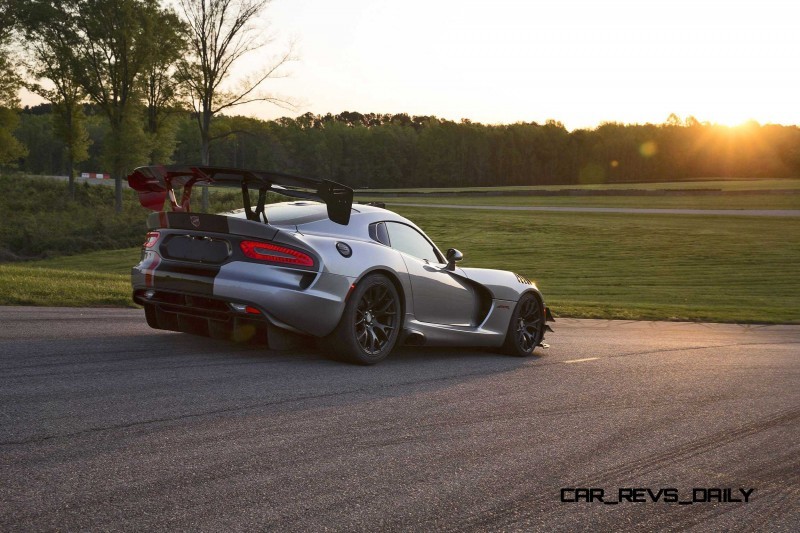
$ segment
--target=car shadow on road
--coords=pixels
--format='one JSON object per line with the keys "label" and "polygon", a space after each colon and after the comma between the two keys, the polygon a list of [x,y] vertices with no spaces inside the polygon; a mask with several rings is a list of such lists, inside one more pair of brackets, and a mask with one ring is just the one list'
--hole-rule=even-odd
{"label": "car shadow on road", "polygon": [[[162,424],[168,421],[191,424],[200,423],[208,417],[231,416],[252,418],[254,425],[266,424],[276,416],[280,418],[345,406],[365,413],[382,404],[389,410],[409,408],[409,403],[450,397],[450,393],[466,387],[455,396],[466,394],[466,402],[501,394],[505,379],[521,379],[516,373],[538,363],[542,357],[515,358],[480,349],[403,347],[375,366],[357,366],[327,359],[325,352],[312,346],[282,351],[268,350],[264,346],[240,344],[178,333],[134,330],[116,337],[90,331],[73,338],[3,341],[2,370],[7,397],[26,398],[11,435],[20,442],[45,436],[82,434],[91,431]],[[69,408],[63,416],[43,403],[53,401],[51,397],[61,398]],[[444,409],[451,400],[431,400]],[[48,390],[48,396],[38,396],[37,390]]]}
{"label": "car shadow on road", "polygon": [[282,389],[286,383],[291,383],[295,392],[303,391],[305,395],[314,396],[320,393],[325,397],[327,391],[336,396],[358,392],[358,396],[381,397],[401,395],[408,389],[419,391],[420,386],[430,390],[515,372],[526,366],[536,364],[543,358],[539,352],[527,358],[512,357],[486,348],[418,347],[400,346],[386,359],[375,365],[365,366],[350,364],[333,359],[325,346],[311,339],[289,349],[273,350],[263,345],[245,345],[184,335],[179,338],[171,336],[168,342],[174,343],[174,353],[195,353],[202,349],[207,363],[231,366],[242,364],[255,368],[263,368],[265,372],[257,374],[260,384],[265,387]]}

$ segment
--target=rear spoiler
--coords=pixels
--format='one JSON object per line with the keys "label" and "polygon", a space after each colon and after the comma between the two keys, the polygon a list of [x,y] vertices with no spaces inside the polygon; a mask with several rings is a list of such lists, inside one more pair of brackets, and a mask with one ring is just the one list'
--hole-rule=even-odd
{"label": "rear spoiler", "polygon": [[[194,185],[232,187],[241,188],[244,207],[248,220],[266,220],[264,213],[266,193],[270,191],[290,197],[323,201],[327,207],[328,217],[334,222],[344,225],[348,225],[353,201],[353,190],[347,186],[328,180],[294,176],[275,172],[204,166],[149,166],[136,168],[127,178],[130,187],[138,192],[140,202],[143,207],[156,211],[162,211],[167,197],[169,197],[171,209],[176,212],[190,212],[191,189]],[[250,188],[258,190],[258,200],[254,211],[250,199]],[[180,204],[176,199],[175,190],[178,186],[183,188]]]}

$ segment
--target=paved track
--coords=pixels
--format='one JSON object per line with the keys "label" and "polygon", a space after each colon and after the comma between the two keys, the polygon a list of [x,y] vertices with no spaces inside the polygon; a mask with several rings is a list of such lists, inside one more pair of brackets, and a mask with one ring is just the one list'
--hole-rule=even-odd
{"label": "paved track", "polygon": [[473,205],[439,204],[395,202],[390,200],[384,203],[394,206],[437,208],[468,209],[515,211],[570,212],[593,213],[651,214],[684,215],[744,216],[769,217],[800,217],[800,210],[731,210],[709,209],[645,208],[587,207],[576,207],[564,206],[560,207],[526,206]]}
{"label": "paved track", "polygon": [[[0,308],[0,531],[63,530],[412,530],[645,530],[672,529],[797,531],[800,513],[800,327],[560,320],[548,340],[553,346],[538,357],[517,359],[474,350],[403,349],[378,367],[354,367],[326,360],[321,351],[274,352],[179,334],[149,331],[138,310]],[[604,488],[608,499],[622,488],[677,488],[683,501],[692,499],[691,488],[755,488],[748,503],[560,503],[560,488]]]}

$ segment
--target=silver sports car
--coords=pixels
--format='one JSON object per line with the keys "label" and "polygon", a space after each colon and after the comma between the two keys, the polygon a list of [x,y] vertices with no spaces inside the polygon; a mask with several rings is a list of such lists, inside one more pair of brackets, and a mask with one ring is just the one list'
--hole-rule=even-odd
{"label": "silver sports car", "polygon": [[[154,211],[147,219],[148,232],[142,250],[141,260],[132,270],[133,299],[144,308],[148,324],[153,328],[200,334],[222,339],[262,341],[274,347],[293,333],[325,339],[338,356],[352,363],[373,364],[385,358],[397,344],[490,347],[519,357],[530,354],[542,343],[551,315],[538,288],[527,278],[508,271],[457,267],[463,255],[452,247],[444,255],[415,223],[375,204],[353,204],[353,190],[338,183],[277,173],[212,167],[153,166],[137,168],[128,178],[142,205]],[[193,185],[240,187],[244,209],[218,215],[190,212],[190,199]],[[267,192],[276,192],[300,201],[266,204]],[[177,200],[176,189],[182,189],[181,201]],[[258,194],[254,208],[250,195]],[[163,211],[168,200],[171,211]]]}

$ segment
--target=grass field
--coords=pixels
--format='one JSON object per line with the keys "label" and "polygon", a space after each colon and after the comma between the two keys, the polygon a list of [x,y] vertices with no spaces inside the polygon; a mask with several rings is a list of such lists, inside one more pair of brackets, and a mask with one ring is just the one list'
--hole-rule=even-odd
{"label": "grass field", "polygon": [[418,221],[442,248],[457,247],[465,254],[464,266],[503,268],[516,271],[536,280],[557,313],[566,316],[746,322],[800,322],[800,279],[797,275],[797,266],[800,262],[800,220],[734,217],[501,212],[473,210],[441,210],[434,212],[418,208],[397,208],[398,212]]}
{"label": "grass field", "polygon": [[[800,180],[780,179],[744,179],[740,180],[717,180],[632,184],[573,185],[544,186],[455,188],[358,190],[356,194],[356,201],[381,201],[388,205],[404,203],[465,205],[476,206],[546,206],[601,207],[687,209],[800,209]],[[592,191],[671,191],[680,190],[687,194],[654,195],[648,196],[622,194],[605,196],[570,195],[569,191],[587,192]],[[748,194],[691,194],[692,190],[715,190],[733,193],[748,191]],[[529,194],[537,191],[563,191],[562,195],[538,196]],[[470,195],[457,196],[453,192],[466,192]],[[375,195],[379,192],[391,193],[391,196]],[[514,192],[527,192],[524,196]],[[774,191],[791,191],[782,194]]]}
{"label": "grass field", "polygon": [[544,206],[599,207],[685,209],[800,209],[800,194],[752,194],[731,196],[715,195],[657,196],[539,196],[440,196],[427,195],[387,197],[358,196],[356,201],[380,201],[390,206],[403,203],[464,205],[477,206]]}
{"label": "grass field", "polygon": [[[778,219],[745,217],[640,215],[504,212],[473,210],[436,210],[399,207],[395,210],[420,224],[441,248],[456,247],[466,255],[462,266],[509,269],[536,280],[557,316],[771,323],[800,323],[800,276],[796,275],[800,258],[800,218]],[[129,270],[139,257],[138,247],[32,262],[0,265],[0,304],[61,305],[130,305]]]}
{"label": "grass field", "polygon": [[[114,191],[112,186],[81,184],[76,187],[74,202],[69,199],[66,182],[40,177],[0,176],[0,212],[4,216],[0,224],[0,260],[45,258],[68,254],[76,254],[119,247],[134,246],[140,243],[146,228],[145,220],[149,211],[141,206],[133,190],[124,189],[122,212],[117,214],[114,209]],[[241,206],[241,194],[238,190],[213,191],[210,197],[211,212],[219,212]],[[196,205],[200,205],[198,193]]]}
{"label": "grass field", "polygon": [[25,305],[78,307],[93,306],[134,307],[131,299],[130,276],[119,274],[56,269],[30,263],[0,264],[0,305]]}
{"label": "grass field", "polygon": [[130,268],[139,261],[140,249],[136,248],[91,252],[79,255],[37,261],[0,264],[0,305],[68,306],[72,307],[97,306],[135,307],[131,298],[130,275]]}
{"label": "grass field", "polygon": [[544,190],[548,191],[573,189],[578,190],[619,190],[631,189],[642,190],[711,189],[718,189],[724,191],[760,190],[764,191],[789,189],[800,190],[800,179],[776,179],[772,178],[752,179],[730,179],[708,178],[710,179],[648,183],[624,183],[602,184],[572,185],[507,186],[498,187],[414,188],[360,189],[356,192],[360,194],[367,194],[371,192],[381,192],[404,193],[412,192],[423,193],[452,192],[503,192]]}

